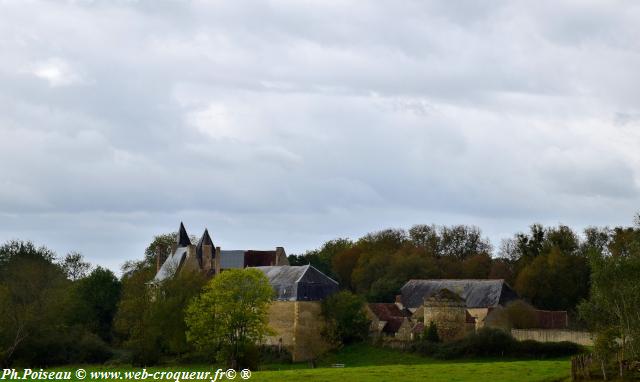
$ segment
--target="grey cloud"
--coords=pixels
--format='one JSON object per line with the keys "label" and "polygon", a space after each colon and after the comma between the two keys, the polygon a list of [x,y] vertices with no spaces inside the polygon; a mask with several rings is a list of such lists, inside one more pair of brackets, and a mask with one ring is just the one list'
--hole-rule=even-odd
{"label": "grey cloud", "polygon": [[216,240],[228,247],[286,245],[291,252],[307,249],[336,236],[357,236],[372,230],[424,222],[479,224],[497,244],[504,234],[522,230],[531,222],[586,224],[627,224],[640,199],[637,191],[640,135],[637,131],[638,81],[637,5],[628,2],[617,5],[565,2],[374,2],[305,4],[295,1],[257,2],[58,2],[5,2],[0,5],[0,197],[0,239],[20,237],[46,244],[61,252],[79,248],[94,261],[114,267],[126,259],[139,257],[153,234],[172,230],[183,219],[194,234],[208,225]]}

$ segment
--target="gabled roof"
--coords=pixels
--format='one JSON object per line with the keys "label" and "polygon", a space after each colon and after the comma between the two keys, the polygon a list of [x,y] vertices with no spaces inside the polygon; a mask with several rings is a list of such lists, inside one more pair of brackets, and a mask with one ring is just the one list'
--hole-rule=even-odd
{"label": "gabled roof", "polygon": [[286,266],[272,266],[254,267],[266,275],[275,292],[274,300],[287,301],[318,301],[338,291],[339,287],[337,282],[324,274],[311,265],[299,266]]}
{"label": "gabled roof", "polygon": [[191,242],[184,226],[183,222],[181,222],[180,225],[177,237],[177,241],[178,247],[185,247],[192,244],[191,243]]}
{"label": "gabled roof", "polygon": [[401,309],[394,303],[369,303],[368,306],[371,311],[380,321],[386,321],[382,331],[389,334],[395,334],[400,328],[405,320],[409,315],[409,313]]}
{"label": "gabled roof", "polygon": [[423,304],[424,299],[429,297],[437,293],[443,289],[447,289],[464,299],[468,308],[481,308],[494,307],[499,305],[503,305],[512,300],[519,299],[517,294],[503,279],[489,280],[467,279],[432,279],[430,280],[409,280],[401,289],[402,301],[405,307],[410,308],[417,308]]}

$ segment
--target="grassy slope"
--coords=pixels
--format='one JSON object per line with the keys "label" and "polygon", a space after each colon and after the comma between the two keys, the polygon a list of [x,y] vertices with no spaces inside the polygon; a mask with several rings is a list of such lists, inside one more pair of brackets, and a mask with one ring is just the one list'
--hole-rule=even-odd
{"label": "grassy slope", "polygon": [[[358,345],[345,348],[336,353],[330,354],[319,361],[319,368],[309,369],[306,363],[297,364],[265,365],[269,371],[254,372],[250,381],[302,381],[306,382],[321,381],[325,382],[374,381],[470,381],[477,382],[488,381],[492,382],[507,381],[525,382],[530,381],[553,381],[568,380],[570,371],[570,364],[567,359],[545,360],[520,360],[482,359],[451,361],[442,361],[393,350],[362,345]],[[150,367],[148,371],[157,370],[186,370],[191,371],[212,370],[205,365]],[[141,369],[127,367],[111,367],[92,365],[85,370],[104,370],[137,371]],[[335,363],[345,364],[345,368],[333,368],[327,367]],[[63,367],[56,370],[75,370],[75,367]],[[242,381],[241,377],[236,377],[236,381]]]}

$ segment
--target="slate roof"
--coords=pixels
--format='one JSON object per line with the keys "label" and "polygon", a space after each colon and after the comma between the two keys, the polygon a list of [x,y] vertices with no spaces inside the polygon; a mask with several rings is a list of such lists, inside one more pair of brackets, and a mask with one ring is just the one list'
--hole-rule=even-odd
{"label": "slate roof", "polygon": [[255,267],[255,269],[261,270],[267,277],[274,290],[275,294],[274,299],[280,301],[318,301],[338,291],[339,287],[337,282],[324,274],[311,265],[299,266],[269,266]]}
{"label": "slate roof", "polygon": [[215,247],[211,238],[208,232],[208,228],[207,230],[206,228],[202,236],[198,242],[196,246],[196,255],[198,259],[200,266],[202,266],[203,262],[203,245],[207,245],[211,246],[212,250],[212,254],[215,250]]}
{"label": "slate roof", "polygon": [[162,265],[160,269],[157,273],[153,281],[156,282],[160,282],[172,277],[181,265],[186,257],[187,249],[186,247],[179,247],[173,254],[168,257]]}
{"label": "slate roof", "polygon": [[192,244],[191,243],[191,242],[184,226],[183,222],[181,222],[180,225],[178,233],[177,240],[178,247],[185,247]]}
{"label": "slate roof", "polygon": [[244,268],[245,261],[244,258],[245,254],[245,250],[220,250],[220,269],[240,269]]}
{"label": "slate roof", "polygon": [[466,301],[467,308],[482,308],[495,307],[499,305],[504,305],[508,302],[519,298],[517,294],[503,279],[489,280],[467,279],[434,279],[432,280],[410,280],[401,288],[402,302],[406,308],[417,308],[423,304],[424,298],[429,297],[443,289],[447,289],[457,294]]}

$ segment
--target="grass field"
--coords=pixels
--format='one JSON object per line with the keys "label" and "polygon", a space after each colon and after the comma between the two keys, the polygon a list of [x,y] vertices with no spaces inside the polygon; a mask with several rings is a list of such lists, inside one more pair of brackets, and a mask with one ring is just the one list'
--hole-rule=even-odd
{"label": "grass field", "polygon": [[[280,381],[329,382],[372,381],[470,381],[477,382],[488,381],[492,382],[507,381],[525,382],[530,381],[563,381],[569,379],[570,365],[569,359],[536,360],[481,359],[448,361],[436,360],[409,353],[363,345],[345,348],[320,360],[318,368],[310,369],[307,364],[286,364],[264,365],[266,370],[253,372],[250,380],[270,382]],[[161,371],[210,371],[213,367],[204,365],[174,366],[148,368],[148,372]],[[137,371],[142,370],[125,366],[116,367],[90,365],[80,366],[88,371]],[[74,370],[78,367],[63,367],[46,370]],[[333,368],[329,366],[336,363],[344,364],[345,368]],[[235,381],[244,381],[238,375]],[[84,381],[92,381],[88,376]]]}

